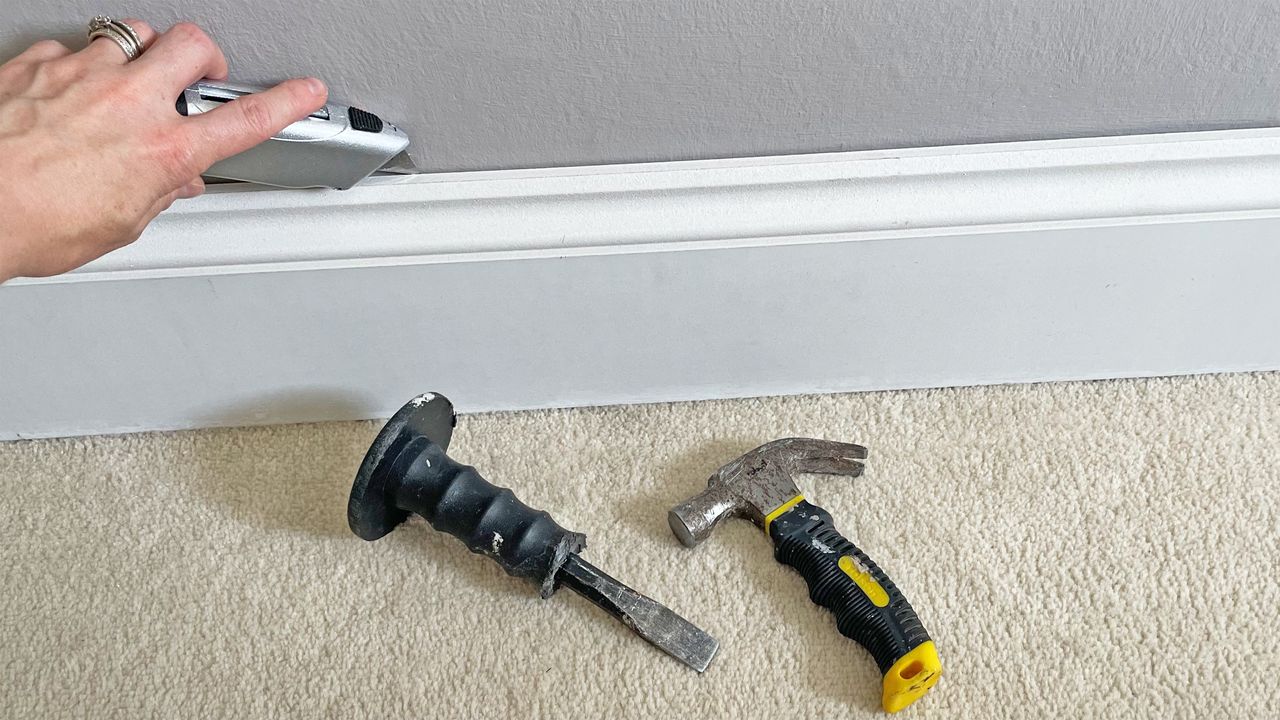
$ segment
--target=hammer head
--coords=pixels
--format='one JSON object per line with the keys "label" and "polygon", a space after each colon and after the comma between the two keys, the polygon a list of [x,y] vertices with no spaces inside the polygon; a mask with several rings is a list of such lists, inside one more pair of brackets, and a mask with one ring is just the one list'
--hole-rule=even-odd
{"label": "hammer head", "polygon": [[692,547],[704,540],[721,521],[729,517],[746,517],[764,529],[767,516],[801,494],[792,475],[803,473],[837,474],[855,477],[861,474],[868,450],[859,445],[807,438],[786,438],[762,445],[720,468],[709,480],[707,490],[673,508],[669,513],[670,527],[684,545]]}

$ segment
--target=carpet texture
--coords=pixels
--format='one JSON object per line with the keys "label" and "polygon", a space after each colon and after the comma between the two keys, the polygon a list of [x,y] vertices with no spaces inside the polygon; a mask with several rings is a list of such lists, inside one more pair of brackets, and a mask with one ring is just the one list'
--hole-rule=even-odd
{"label": "carpet texture", "polygon": [[701,677],[651,648],[569,591],[540,602],[531,588],[417,520],[375,544],[357,540],[345,525],[346,495],[355,469],[380,423],[337,423],[0,444],[0,715],[18,718],[525,717],[879,717],[879,677],[869,655],[837,633],[830,615],[810,603],[800,576],[774,562],[769,542],[749,523],[732,522],[695,551],[680,547],[666,526],[666,508],[700,489],[717,466],[763,441],[794,434],[862,442],[872,450],[866,475],[858,481],[807,475],[801,485],[902,587],[938,643],[945,670],[942,682],[902,717],[1280,717],[1280,374],[898,392],[470,416],[461,418],[451,454],[589,537],[586,558],[699,623],[721,640],[721,653]]}

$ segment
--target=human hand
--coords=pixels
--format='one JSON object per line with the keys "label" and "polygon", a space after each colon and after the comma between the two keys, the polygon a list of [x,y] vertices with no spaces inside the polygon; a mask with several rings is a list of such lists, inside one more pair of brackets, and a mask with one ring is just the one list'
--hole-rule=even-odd
{"label": "human hand", "polygon": [[196,196],[205,189],[199,175],[216,162],[254,146],[321,107],[328,94],[318,79],[292,79],[264,92],[239,98],[213,111],[187,118],[178,114],[174,103],[185,87],[201,79],[225,79],[228,66],[218,46],[198,26],[182,22],[159,36],[142,21],[129,19],[146,51],[131,63],[113,40],[99,37],[78,53],[53,40],[41,41],[0,67],[0,283],[17,276],[48,276],[68,271],[135,240],[150,221],[177,199]]}

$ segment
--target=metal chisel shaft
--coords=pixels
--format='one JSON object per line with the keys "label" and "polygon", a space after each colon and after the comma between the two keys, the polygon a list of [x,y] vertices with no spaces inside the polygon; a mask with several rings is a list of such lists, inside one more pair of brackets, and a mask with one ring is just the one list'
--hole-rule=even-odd
{"label": "metal chisel shaft", "polygon": [[635,633],[656,647],[699,672],[705,671],[718,649],[718,642],[708,634],[665,606],[623,584],[576,555],[571,555],[557,573],[558,581],[620,620]]}

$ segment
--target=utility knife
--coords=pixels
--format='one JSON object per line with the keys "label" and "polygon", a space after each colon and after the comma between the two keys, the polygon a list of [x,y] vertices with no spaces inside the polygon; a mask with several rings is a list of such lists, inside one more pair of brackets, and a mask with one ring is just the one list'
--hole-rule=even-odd
{"label": "utility knife", "polygon": [[[322,187],[346,190],[374,173],[415,174],[421,172],[408,154],[409,138],[402,130],[372,113],[355,107],[332,103],[327,103],[307,117],[288,126],[267,141],[215,164],[205,172],[206,177],[257,183],[286,188],[305,188]],[[205,80],[189,86],[176,101],[177,111],[186,117],[208,112],[245,95],[262,92],[265,88],[233,83]]]}

